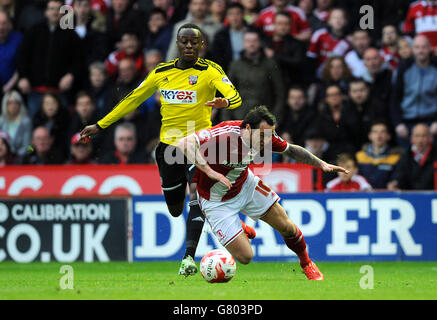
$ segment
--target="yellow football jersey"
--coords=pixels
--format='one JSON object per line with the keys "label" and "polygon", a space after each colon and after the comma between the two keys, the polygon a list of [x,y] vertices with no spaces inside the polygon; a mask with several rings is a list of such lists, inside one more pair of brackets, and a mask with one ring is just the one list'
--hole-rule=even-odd
{"label": "yellow football jersey", "polygon": [[229,102],[228,110],[241,106],[241,97],[220,66],[211,61],[199,58],[193,67],[186,69],[176,68],[176,59],[169,62],[160,64],[150,72],[144,81],[117,104],[111,112],[97,123],[102,129],[107,127],[135,109],[158,90],[161,94],[161,108],[162,122],[160,134],[160,140],[164,143],[175,145],[182,138],[197,131],[211,127],[211,115],[212,107],[205,106],[206,102],[214,99],[217,89]]}

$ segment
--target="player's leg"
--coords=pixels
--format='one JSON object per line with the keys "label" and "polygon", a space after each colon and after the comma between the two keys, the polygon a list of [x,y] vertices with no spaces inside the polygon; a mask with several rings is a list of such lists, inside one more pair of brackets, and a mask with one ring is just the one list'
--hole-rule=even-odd
{"label": "player's leg", "polygon": [[248,239],[245,233],[241,232],[234,240],[225,246],[225,247],[237,261],[243,264],[247,264],[250,263],[253,257],[253,251]]}
{"label": "player's leg", "polygon": [[266,213],[261,219],[270,225],[282,235],[288,248],[295,252],[300,261],[300,264],[307,278],[311,280],[323,280],[324,278],[323,274],[319,271],[318,267],[309,258],[304,237],[301,231],[289,218],[284,209],[277,201]]}
{"label": "player's leg", "polygon": [[[185,206],[187,181],[186,172],[186,159],[175,147],[161,143],[160,143],[156,149],[156,162],[157,162],[161,179],[162,188],[167,206],[169,211],[172,216],[177,217],[182,214]],[[198,272],[193,258],[195,254],[191,255],[187,254],[184,256],[179,269],[179,275],[187,276]],[[178,152],[181,157],[182,163],[174,163],[173,158],[177,156]],[[198,239],[197,237],[196,244],[196,248]],[[189,230],[186,234],[190,234]]]}
{"label": "player's leg", "polygon": [[189,198],[189,211],[187,220],[186,225],[186,248],[184,256],[181,265],[180,269],[179,274],[187,276],[197,273],[197,267],[194,261],[195,254],[197,247],[203,228],[204,222],[204,218],[198,202],[196,189],[197,185],[196,183],[191,183],[189,186],[190,193]]}
{"label": "player's leg", "polygon": [[247,264],[252,260],[253,254],[252,248],[242,226],[242,221],[240,220],[239,213],[241,205],[244,201],[244,196],[240,194],[236,197],[225,202],[219,202],[209,201],[202,198],[199,199],[199,203],[205,215],[207,221],[211,227],[213,233],[218,240],[231,254],[239,263]]}
{"label": "player's leg", "polygon": [[169,164],[174,158],[170,159],[166,159],[166,157],[175,157],[177,152],[176,147],[160,142],[155,151],[155,156],[158,167],[161,180],[161,186],[169,212],[173,217],[177,217],[183,212],[185,203],[187,181],[185,175],[185,165],[182,163],[173,163]]}

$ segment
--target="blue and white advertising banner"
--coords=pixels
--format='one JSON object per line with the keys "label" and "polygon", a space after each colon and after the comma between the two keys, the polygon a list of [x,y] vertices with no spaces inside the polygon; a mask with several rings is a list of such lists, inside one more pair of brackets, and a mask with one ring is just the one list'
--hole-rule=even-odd
{"label": "blue and white advertising banner", "polygon": [[[408,260],[412,261],[437,260],[437,192],[405,193],[383,192],[385,193],[316,193],[282,194],[280,203],[285,209],[290,219],[298,225],[304,234],[310,256],[316,261],[379,261]],[[163,196],[140,196],[132,198],[132,256],[134,261],[167,260],[180,260],[184,254],[185,246],[187,209],[179,218],[172,217],[168,212]],[[281,236],[263,221],[254,221],[241,214],[242,220],[255,228],[257,235],[251,242],[254,253],[254,261],[288,261],[297,259],[296,255],[287,248]],[[196,258],[200,258],[210,250],[222,247],[209,229],[209,224],[205,223],[204,230],[197,249]]]}

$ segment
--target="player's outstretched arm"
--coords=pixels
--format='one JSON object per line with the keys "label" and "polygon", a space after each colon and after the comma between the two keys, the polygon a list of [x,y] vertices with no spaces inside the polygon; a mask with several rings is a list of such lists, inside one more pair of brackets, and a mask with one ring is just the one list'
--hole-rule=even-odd
{"label": "player's outstretched arm", "polygon": [[195,137],[194,138],[194,133],[180,140],[178,144],[178,148],[182,150],[189,161],[193,163],[196,167],[207,175],[211,179],[219,182],[225,185],[229,190],[232,185],[228,178],[212,169],[204,158],[201,154],[200,150]]}
{"label": "player's outstretched arm", "polygon": [[292,144],[288,144],[288,148],[284,153],[290,157],[296,160],[297,162],[310,165],[321,168],[325,172],[342,172],[348,174],[349,171],[339,166],[334,165],[327,163],[316,156],[304,148],[300,146]]}

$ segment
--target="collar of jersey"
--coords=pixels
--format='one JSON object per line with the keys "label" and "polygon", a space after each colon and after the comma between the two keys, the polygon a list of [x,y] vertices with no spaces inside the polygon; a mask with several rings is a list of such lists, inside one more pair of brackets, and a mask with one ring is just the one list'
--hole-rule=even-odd
{"label": "collar of jersey", "polygon": [[194,65],[189,68],[183,69],[176,66],[176,62],[181,58],[176,58],[174,61],[174,67],[181,70],[187,70],[194,67],[196,65],[198,65],[200,58],[197,59]]}

